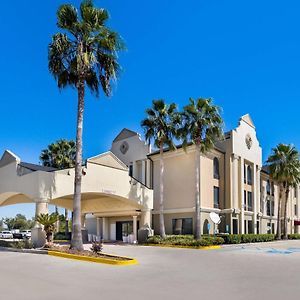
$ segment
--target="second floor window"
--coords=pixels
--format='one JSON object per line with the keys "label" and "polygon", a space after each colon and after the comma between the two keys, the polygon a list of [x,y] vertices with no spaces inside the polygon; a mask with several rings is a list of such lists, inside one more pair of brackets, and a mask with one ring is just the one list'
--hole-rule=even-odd
{"label": "second floor window", "polygon": [[248,202],[248,206],[247,210],[250,211],[254,210],[253,209],[252,193],[253,192],[248,191],[248,200],[247,198]]}
{"label": "second floor window", "polygon": [[271,189],[270,182],[268,179],[266,187],[267,196],[268,195],[272,194],[271,193]]}
{"label": "second floor window", "polygon": [[219,187],[214,186],[214,208],[220,208],[220,202],[219,195],[220,197],[219,193],[220,195],[219,191]]}
{"label": "second floor window", "polygon": [[247,169],[247,183],[248,185],[252,185],[252,170],[250,166],[248,166]]}
{"label": "second floor window", "polygon": [[220,178],[219,169],[219,162],[218,158],[215,157],[213,161],[213,167],[214,177],[215,179],[219,179]]}

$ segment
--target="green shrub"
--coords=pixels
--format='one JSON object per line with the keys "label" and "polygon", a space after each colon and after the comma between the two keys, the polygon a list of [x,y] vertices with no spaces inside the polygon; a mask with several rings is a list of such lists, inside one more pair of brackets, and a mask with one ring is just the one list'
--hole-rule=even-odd
{"label": "green shrub", "polygon": [[8,241],[0,240],[0,247],[5,247],[19,249],[29,249],[33,248],[32,242],[28,240],[18,241]]}
{"label": "green shrub", "polygon": [[71,233],[68,233],[67,236],[65,232],[58,232],[54,234],[54,240],[71,240]]}
{"label": "green shrub", "polygon": [[169,235],[164,239],[163,239],[159,236],[155,236],[149,237],[146,242],[146,244],[156,244],[167,245],[172,246],[172,245],[176,246],[180,246],[197,247],[204,246],[219,245],[224,243],[224,239],[220,237],[212,237],[206,236],[204,237],[200,240],[195,240],[193,236],[191,235]]}
{"label": "green shrub", "polygon": [[240,235],[238,234],[234,234],[232,235],[224,235],[223,237],[226,245],[227,244],[231,244],[250,243],[265,242],[274,241],[275,239],[275,235],[273,234],[244,234]]}
{"label": "green shrub", "polygon": [[294,240],[295,239],[300,239],[300,234],[289,234],[288,237],[288,239]]}

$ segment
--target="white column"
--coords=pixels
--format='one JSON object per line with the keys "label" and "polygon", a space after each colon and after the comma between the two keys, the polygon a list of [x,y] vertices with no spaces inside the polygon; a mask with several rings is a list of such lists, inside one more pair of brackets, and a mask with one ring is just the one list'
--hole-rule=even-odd
{"label": "white column", "polygon": [[141,227],[149,225],[150,228],[151,226],[151,209],[143,209],[141,212]]}
{"label": "white column", "polygon": [[[35,248],[38,248],[44,246],[46,242],[46,236],[44,231],[43,230],[43,226],[37,222],[36,221],[33,229],[32,227],[31,234],[31,240]],[[35,216],[36,217],[41,214],[47,214],[48,212],[48,203],[47,199],[36,199]]]}
{"label": "white column", "polygon": [[254,234],[257,234],[257,181],[256,179],[257,175],[257,171],[256,164],[253,164],[253,175],[252,186],[253,190],[252,191],[253,197],[252,202],[253,200],[253,219],[252,217],[253,223],[253,230]]}
{"label": "white column", "polygon": [[244,212],[245,208],[244,205],[244,160],[241,156],[240,158],[240,177],[239,179],[240,183],[239,187],[240,203],[240,211],[241,209],[240,216],[240,231],[239,229],[240,234],[244,234],[245,233],[244,222]]}
{"label": "white column", "polygon": [[101,235],[100,230],[100,218],[98,217],[96,217],[96,235],[99,236]]}
{"label": "white column", "polygon": [[81,217],[81,228],[84,229],[85,229],[86,225],[86,214],[82,214]]}
{"label": "white column", "polygon": [[238,202],[238,156],[234,155],[232,157],[232,200],[233,198],[232,205],[235,210],[236,209],[239,207]]}
{"label": "white column", "polygon": [[108,219],[105,217],[103,217],[102,220],[102,238],[103,240],[107,240],[109,239],[108,234]]}
{"label": "white column", "polygon": [[[261,180],[260,175],[261,169],[258,165],[257,167],[256,180],[256,196],[257,210],[257,214],[261,215]],[[260,231],[261,225],[261,217],[258,218],[259,222],[259,228],[257,228],[257,232],[261,233],[261,229]]]}
{"label": "white column", "polygon": [[133,216],[133,227],[134,241],[132,242],[136,243],[137,241],[137,216]]}
{"label": "white column", "polygon": [[142,162],[142,178],[138,179],[144,184],[146,184],[146,162],[144,159]]}

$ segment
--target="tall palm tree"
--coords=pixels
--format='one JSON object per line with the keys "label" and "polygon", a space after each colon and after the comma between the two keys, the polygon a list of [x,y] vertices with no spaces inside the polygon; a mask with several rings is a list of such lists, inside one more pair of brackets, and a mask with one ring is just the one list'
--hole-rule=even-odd
{"label": "tall palm tree", "polygon": [[[277,223],[277,229],[276,238],[281,239],[282,230],[281,226],[282,208],[282,203],[284,200],[283,213],[284,217],[283,222],[284,227],[283,230],[283,237],[286,239],[288,236],[288,232],[287,227],[288,223],[287,216],[287,208],[290,191],[291,187],[294,187],[298,185],[300,181],[300,167],[299,154],[297,150],[293,145],[280,144],[272,149],[272,154],[268,157],[267,163],[269,167],[270,175],[279,185],[279,198],[278,202]],[[283,195],[285,196],[283,199]]]}
{"label": "tall palm tree", "polygon": [[76,152],[73,207],[74,214],[71,247],[79,250],[83,250],[81,230],[81,192],[82,170],[82,139],[84,107],[85,91],[87,87],[98,96],[101,88],[106,96],[111,96],[111,82],[116,79],[120,68],[118,63],[117,54],[118,51],[124,49],[124,45],[118,34],[107,27],[106,24],[109,18],[108,12],[104,9],[100,9],[95,7],[92,0],[86,0],[81,3],[79,13],[74,6],[67,4],[60,6],[57,12],[57,26],[65,32],[60,32],[52,36],[52,41],[49,45],[48,53],[49,59],[49,70],[55,78],[60,89],[71,86],[77,89],[78,98],[77,117],[76,140]]}
{"label": "tall palm tree", "polygon": [[177,111],[177,106],[173,103],[169,105],[164,102],[164,100],[153,100],[152,104],[152,108],[146,110],[147,117],[143,121],[142,119],[141,125],[145,132],[145,139],[150,143],[153,139],[155,146],[159,149],[160,155],[160,202],[159,209],[160,231],[160,235],[162,238],[166,238],[163,209],[164,211],[164,159],[163,155],[165,146],[171,151],[176,149],[173,139],[177,137],[177,133],[180,123],[180,115]]}
{"label": "tall palm tree", "polygon": [[182,121],[181,136],[183,140],[183,148],[185,149],[190,143],[194,144],[196,149],[195,154],[195,200],[196,222],[195,239],[201,239],[201,207],[200,184],[200,154],[203,154],[212,149],[216,141],[221,139],[223,135],[223,121],[220,112],[220,108],[214,105],[211,98],[199,98],[195,100],[190,97],[189,104],[183,108]]}
{"label": "tall palm tree", "polygon": [[[45,149],[41,151],[40,160],[43,166],[51,167],[59,169],[66,169],[75,167],[76,149],[75,141],[71,140],[61,139],[51,144]],[[69,210],[65,209],[65,232],[67,237],[69,230],[69,226],[68,211]],[[59,218],[57,224],[57,229],[59,226]],[[55,210],[58,214],[58,210],[56,206]]]}

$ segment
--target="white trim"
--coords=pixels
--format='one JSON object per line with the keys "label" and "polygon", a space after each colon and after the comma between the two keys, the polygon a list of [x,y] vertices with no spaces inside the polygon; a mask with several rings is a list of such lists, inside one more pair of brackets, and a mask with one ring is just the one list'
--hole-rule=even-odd
{"label": "white trim", "polygon": [[[195,213],[195,208],[178,208],[174,209],[166,209],[162,212],[165,214],[169,214],[184,213]],[[205,207],[201,208],[201,212],[212,212],[221,213],[222,211],[221,209],[211,208],[203,208]],[[153,209],[152,214],[159,214],[160,212],[156,210],[154,210]]]}

